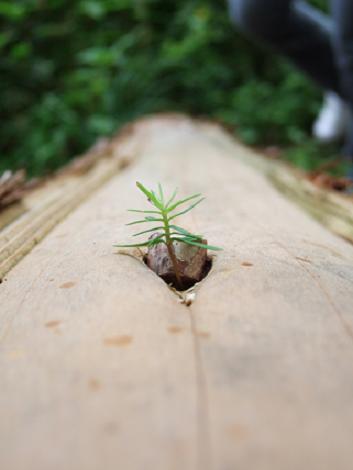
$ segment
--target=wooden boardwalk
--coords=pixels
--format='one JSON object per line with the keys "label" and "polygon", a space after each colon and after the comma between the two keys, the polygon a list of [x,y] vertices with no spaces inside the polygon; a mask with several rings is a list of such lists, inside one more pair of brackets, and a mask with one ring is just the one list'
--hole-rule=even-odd
{"label": "wooden boardwalk", "polygon": [[[353,460],[353,246],[327,231],[302,210],[279,194],[263,175],[245,162],[253,156],[216,127],[172,117],[141,121],[120,144],[121,152],[131,157],[131,164],[102,186],[51,231],[6,277],[0,288],[0,469],[5,470],[352,470]],[[133,231],[123,225],[131,219],[125,209],[144,206],[143,198],[135,188],[136,179],[152,187],[159,181],[171,191],[177,185],[181,194],[201,192],[208,198],[182,224],[205,235],[211,244],[221,245],[225,250],[216,254],[210,274],[196,289],[196,299],[190,307],[181,304],[177,296],[136,258],[115,253],[112,244],[127,240]]]}

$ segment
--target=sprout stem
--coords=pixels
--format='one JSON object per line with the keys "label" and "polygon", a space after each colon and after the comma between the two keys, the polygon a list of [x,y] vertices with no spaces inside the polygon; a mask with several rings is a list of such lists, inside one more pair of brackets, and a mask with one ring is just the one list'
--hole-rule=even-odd
{"label": "sprout stem", "polygon": [[170,258],[172,262],[174,271],[178,286],[179,289],[183,289],[183,285],[179,271],[179,267],[173,244],[173,240],[171,240],[170,232],[170,228],[168,219],[168,215],[163,211],[162,216],[163,216],[163,220],[165,233],[165,240],[169,255]]}

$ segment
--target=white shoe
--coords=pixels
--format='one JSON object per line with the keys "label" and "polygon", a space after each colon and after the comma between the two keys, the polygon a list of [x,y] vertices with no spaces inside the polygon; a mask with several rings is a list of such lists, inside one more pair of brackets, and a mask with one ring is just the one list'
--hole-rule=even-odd
{"label": "white shoe", "polygon": [[313,125],[312,133],[315,138],[323,143],[329,143],[337,141],[344,137],[349,121],[349,114],[347,106],[341,98],[336,94],[332,92],[327,92],[324,96],[323,106],[316,120]]}

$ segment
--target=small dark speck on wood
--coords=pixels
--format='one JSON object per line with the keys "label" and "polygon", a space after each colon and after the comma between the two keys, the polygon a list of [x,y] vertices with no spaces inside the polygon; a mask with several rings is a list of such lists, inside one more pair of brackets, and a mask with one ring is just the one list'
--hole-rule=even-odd
{"label": "small dark speck on wood", "polygon": [[[180,277],[182,284],[182,290],[186,290],[204,278],[208,274],[210,267],[210,261],[207,255],[207,250],[199,247],[189,245],[175,241],[173,245],[178,264]],[[178,284],[172,262],[165,244],[160,243],[150,248],[145,258],[146,265],[152,270],[168,284],[175,286]],[[207,240],[202,240],[202,244],[207,244]],[[158,236],[157,233],[152,236]]]}

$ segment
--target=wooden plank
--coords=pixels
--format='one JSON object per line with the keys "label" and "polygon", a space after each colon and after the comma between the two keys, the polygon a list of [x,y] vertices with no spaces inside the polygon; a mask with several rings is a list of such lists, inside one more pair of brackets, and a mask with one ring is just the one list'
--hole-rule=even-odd
{"label": "wooden plank", "polygon": [[242,152],[238,153],[236,149],[237,143],[235,143],[233,138],[220,127],[216,125],[204,124],[203,129],[214,143],[231,152],[236,153],[239,159],[244,163],[263,173],[275,187],[291,200],[295,202],[323,225],[333,232],[353,243],[353,195],[327,189],[319,186],[310,181],[304,172],[287,164],[282,161],[276,160],[272,160],[248,148],[244,147]]}
{"label": "wooden plank", "polygon": [[352,195],[343,195],[317,187],[302,175],[281,165],[277,165],[269,174],[269,178],[280,191],[306,210],[321,223],[335,233],[353,242],[353,200]]}
{"label": "wooden plank", "polygon": [[26,212],[26,207],[21,203],[16,203],[6,208],[1,211],[0,222],[0,231],[13,222]]}
{"label": "wooden plank", "polygon": [[[253,469],[290,470],[299,468],[350,470],[353,457],[351,438],[353,431],[353,309],[353,246],[322,228],[296,206],[281,197],[259,172],[244,164],[248,151],[234,143],[215,139],[212,126],[198,125],[186,119],[156,118],[138,125],[128,139],[140,157],[64,220],[12,270],[0,288],[0,378],[2,419],[0,425],[0,468],[32,470],[161,469]],[[133,186],[137,178],[150,186],[160,180],[169,190],[178,185],[181,194],[202,191],[208,200],[181,222],[225,248],[215,258],[211,274],[196,288],[196,300],[190,308],[184,307],[160,279],[133,257],[113,254],[112,243],[126,239],[132,231],[123,225],[127,220],[126,208],[143,206],[143,201]]]}
{"label": "wooden plank", "polygon": [[0,233],[0,281],[13,266],[19,261],[59,223],[73,210],[102,185],[128,164],[129,159],[124,156],[117,151],[113,157],[100,159],[87,173],[81,175],[71,174],[62,176],[49,181],[48,183],[25,198],[19,207],[11,208],[1,215],[0,222],[3,229]]}
{"label": "wooden plank", "polygon": [[23,192],[23,188],[25,180],[25,171],[21,170],[14,173],[10,171],[5,171],[0,177],[0,212],[12,204],[20,201],[22,197]]}

